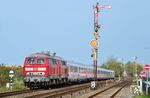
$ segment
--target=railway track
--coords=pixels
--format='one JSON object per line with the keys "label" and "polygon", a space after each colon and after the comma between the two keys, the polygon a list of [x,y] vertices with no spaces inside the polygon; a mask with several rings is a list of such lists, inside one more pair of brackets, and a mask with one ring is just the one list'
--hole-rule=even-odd
{"label": "railway track", "polygon": [[[77,85],[69,87],[61,88],[57,90],[51,91],[47,93],[37,94],[32,96],[26,97],[24,98],[77,98],[75,97],[80,96],[86,93],[90,92],[90,83],[86,83],[88,84]],[[107,82],[103,81],[99,81],[98,83],[99,87],[105,86],[106,84],[105,83]],[[111,83],[113,83],[112,80]],[[110,84],[110,83],[111,82],[107,83]]]}
{"label": "railway track", "polygon": [[90,84],[89,83],[87,84],[77,85],[75,86],[67,87],[54,90],[52,90],[46,93],[38,94],[32,96],[26,97],[24,98],[53,98],[61,96],[68,94],[70,94],[77,91],[81,90],[88,89]]}
{"label": "railway track", "polygon": [[[126,81],[121,81],[121,82],[115,85],[109,87],[105,89],[97,91],[92,94],[87,96],[81,97],[79,98],[115,98],[116,96],[123,88],[131,83],[131,81],[128,81],[124,80]],[[118,97],[116,98],[120,98],[122,97]]]}
{"label": "railway track", "polygon": [[[76,90],[79,90],[80,87],[80,90],[83,86],[83,89],[87,87],[89,87],[90,83],[86,83],[84,84],[74,85],[72,86],[68,85],[67,87],[59,88],[60,87],[55,87],[55,89],[45,90],[41,89],[29,90],[30,89],[26,90],[17,91],[2,93],[0,93],[0,98],[36,98],[34,97],[39,98],[40,98],[46,94],[49,95],[47,94],[51,94],[48,96],[54,96],[58,94],[57,92],[63,92],[64,94],[67,90],[67,92],[71,89],[75,88],[76,86]],[[62,93],[58,93],[60,94]]]}
{"label": "railway track", "polygon": [[[3,93],[0,94],[0,98],[53,98],[58,97],[69,98],[66,96],[71,96],[71,98],[77,98],[75,97],[80,96],[86,93],[89,93],[90,91],[90,83],[83,83],[85,84],[74,85],[65,87],[52,89],[48,90],[39,89],[33,90],[29,90],[17,91],[13,92]],[[106,81],[100,81],[98,82],[99,86],[99,87],[104,88],[102,87],[106,86]],[[107,82],[108,86],[110,84],[114,84],[114,80],[109,81]]]}
{"label": "railway track", "polygon": [[[35,92],[35,90],[28,90],[30,89],[27,90],[15,91],[12,92],[0,93],[0,98],[10,96],[12,96],[24,93],[28,93]],[[38,89],[38,91],[39,91],[39,90]]]}
{"label": "railway track", "polygon": [[[24,95],[30,93],[35,93],[40,91],[44,91],[42,92],[47,91],[49,90],[39,89],[33,89],[35,90],[25,89],[27,90],[16,91],[10,92],[0,93],[0,98],[6,97],[7,98],[12,98],[9,96],[13,96],[17,95],[15,96],[19,95],[24,94]],[[55,87],[53,87],[53,89],[60,88],[57,86]],[[65,87],[63,86],[65,85],[61,86],[61,87]],[[72,85],[68,85],[66,86],[70,86]],[[76,85],[75,83],[74,85]]]}

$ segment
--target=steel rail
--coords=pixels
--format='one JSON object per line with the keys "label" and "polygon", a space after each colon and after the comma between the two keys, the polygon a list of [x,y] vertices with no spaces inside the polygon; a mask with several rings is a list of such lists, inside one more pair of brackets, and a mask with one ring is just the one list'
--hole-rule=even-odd
{"label": "steel rail", "polygon": [[[114,93],[110,98],[114,98],[121,90],[122,89],[128,84],[131,82],[123,81],[117,84],[107,88],[103,90],[92,95],[88,96],[88,98],[92,98],[102,93],[108,91],[106,90],[110,90],[110,89],[122,84],[124,85],[122,86],[121,87],[121,88]],[[126,84],[123,84],[124,83]]]}

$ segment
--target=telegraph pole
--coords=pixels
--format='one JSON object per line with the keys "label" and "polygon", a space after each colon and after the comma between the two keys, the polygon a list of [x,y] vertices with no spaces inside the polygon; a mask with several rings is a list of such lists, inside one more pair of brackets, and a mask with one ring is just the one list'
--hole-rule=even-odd
{"label": "telegraph pole", "polygon": [[96,89],[97,73],[97,67],[98,59],[97,61],[98,57],[98,40],[100,36],[99,35],[98,30],[100,29],[100,25],[98,23],[98,14],[100,11],[100,9],[105,8],[111,8],[111,6],[109,5],[99,5],[99,3],[97,3],[95,7],[94,5],[94,31],[93,35],[94,33],[94,38],[90,43],[93,48],[92,49],[92,53],[91,57],[93,58],[93,69],[94,79],[93,83],[95,83],[95,88],[93,89]]}

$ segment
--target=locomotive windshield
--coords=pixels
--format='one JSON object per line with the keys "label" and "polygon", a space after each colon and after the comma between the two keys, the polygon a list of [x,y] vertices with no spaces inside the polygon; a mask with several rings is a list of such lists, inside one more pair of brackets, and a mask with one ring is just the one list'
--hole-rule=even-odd
{"label": "locomotive windshield", "polygon": [[37,59],[37,63],[40,64],[44,64],[44,59]]}
{"label": "locomotive windshield", "polygon": [[28,58],[28,59],[27,63],[30,64],[34,64],[35,63],[35,59],[33,58]]}
{"label": "locomotive windshield", "polygon": [[45,62],[43,58],[28,58],[27,63],[30,64],[44,64],[44,62]]}

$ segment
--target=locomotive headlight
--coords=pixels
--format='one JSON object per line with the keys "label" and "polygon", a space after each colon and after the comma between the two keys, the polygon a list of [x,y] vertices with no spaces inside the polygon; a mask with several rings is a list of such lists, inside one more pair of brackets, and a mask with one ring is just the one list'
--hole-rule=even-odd
{"label": "locomotive headlight", "polygon": [[38,71],[46,71],[46,67],[42,67],[40,68],[39,66]]}
{"label": "locomotive headlight", "polygon": [[25,71],[33,71],[33,68],[31,67],[27,67],[26,66]]}

